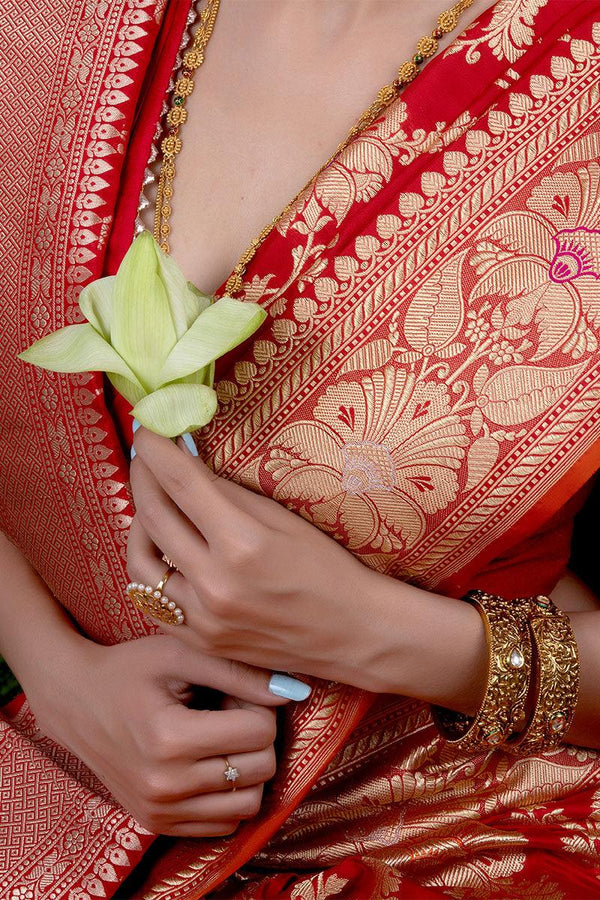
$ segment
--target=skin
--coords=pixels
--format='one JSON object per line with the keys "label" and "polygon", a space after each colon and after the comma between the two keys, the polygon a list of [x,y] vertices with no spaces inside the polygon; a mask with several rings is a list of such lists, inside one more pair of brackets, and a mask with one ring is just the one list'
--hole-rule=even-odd
{"label": "skin", "polygon": [[[168,588],[189,615],[186,627],[108,648],[82,636],[17,549],[0,535],[0,564],[4,586],[0,615],[0,650],[24,687],[41,730],[75,753],[101,778],[114,795],[149,830],[166,834],[202,836],[232,832],[239,821],[257,811],[264,783],[273,773],[274,705],[282,704],[266,690],[271,667],[305,672],[376,690],[394,690],[471,711],[478,701],[484,648],[479,616],[465,604],[412,589],[368,571],[336,543],[275,503],[218,479],[168,441],[138,431],[132,476],[138,512],[130,535],[130,578],[144,582],[162,577],[164,567],[156,548],[166,549],[172,524],[182,525],[182,478],[194,478],[194,508],[184,522],[186,543],[171,549],[184,574],[171,577]],[[412,55],[416,39],[429,31],[446,3],[430,0],[227,0],[223,5],[189,108],[173,203],[171,251],[190,279],[208,293],[222,283],[253,236],[287,203],[333,151],[382,84],[392,79],[399,63]],[[600,715],[593,689],[600,675],[594,661],[600,641],[594,599],[573,583],[561,589],[564,607],[583,609],[576,628],[582,653],[583,699],[570,739],[594,746],[588,733]],[[192,685],[210,685],[224,693],[223,710],[191,709]],[[215,502],[224,503],[222,534],[212,535],[203,508],[208,487]],[[224,755],[243,773],[239,791],[223,790]],[[442,620],[456,654],[431,640]],[[489,5],[489,0],[476,0],[461,20],[465,26]],[[174,482],[160,484],[157,470],[175,473]],[[278,568],[265,568],[265,547]],[[152,228],[152,209],[146,211],[146,226]]]}
{"label": "skin", "polygon": [[[136,508],[128,545],[128,568],[134,581],[151,572],[158,582],[165,569],[160,555],[163,551],[180,571],[169,579],[169,596],[187,613],[185,625],[163,627],[165,632],[203,652],[238,660],[257,666],[285,669],[338,681],[376,692],[401,693],[473,715],[482,701],[486,682],[488,651],[481,617],[472,605],[418,589],[366,568],[336,542],[278,503],[215,475],[200,459],[191,455],[181,440],[177,444],[141,428],[136,434],[131,479]],[[570,743],[600,748],[600,699],[597,688],[600,671],[600,604],[572,575],[561,584],[555,598],[570,614],[580,654],[581,680],[577,713],[568,735]]]}
{"label": "skin", "polygon": [[[275,706],[285,703],[268,692],[268,672],[196,652],[172,637],[159,634],[108,647],[83,637],[20,552],[0,533],[0,569],[3,573],[3,599],[0,608],[0,649],[24,689],[40,731],[79,757],[103,781],[117,801],[151,832],[180,836],[227,835],[260,808],[264,783],[274,775]],[[192,684],[211,687],[223,693],[222,704],[202,710],[202,695],[193,702]],[[226,788],[224,780],[225,756],[241,771],[236,792]]]}
{"label": "skin", "polygon": [[[190,115],[182,132],[183,149],[178,158],[173,202],[171,252],[191,281],[210,294],[220,286],[252,239],[277,215],[332,154],[381,87],[394,79],[399,64],[413,55],[417,39],[433,30],[438,14],[452,4],[440,0],[223,0],[204,63],[195,76],[196,88],[186,103]],[[461,26],[475,20],[490,4],[490,0],[476,0],[461,16]],[[145,210],[144,223],[152,231],[153,206]],[[440,50],[449,44],[457,32],[440,40]],[[444,119],[443,100],[440,104],[440,119]]]}

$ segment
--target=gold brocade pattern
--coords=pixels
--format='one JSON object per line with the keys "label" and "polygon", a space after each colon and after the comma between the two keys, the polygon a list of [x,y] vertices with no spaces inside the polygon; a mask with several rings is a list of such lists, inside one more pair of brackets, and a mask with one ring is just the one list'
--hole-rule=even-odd
{"label": "gold brocade pattern", "polygon": [[[362,137],[303,197],[280,230],[296,232],[289,276],[283,284],[266,270],[248,278],[245,296],[270,308],[273,324],[235,366],[234,377],[220,382],[221,413],[202,435],[215,469],[260,491],[266,490],[348,545],[371,566],[431,588],[489,545],[555,484],[568,467],[574,445],[582,453],[599,439],[600,376],[597,353],[596,278],[574,279],[560,267],[566,250],[550,238],[571,228],[582,241],[597,227],[595,196],[600,26],[594,27],[594,41],[565,42],[548,71],[509,93],[507,110],[492,109],[483,122],[465,114],[443,143],[442,171],[423,171],[420,192],[399,195],[397,211],[377,218],[376,232],[355,236],[328,267],[318,235],[328,216],[341,225],[350,209],[385,189],[392,172],[394,134],[404,146],[404,103],[392,103],[372,137]],[[515,825],[521,815],[543,816],[543,803],[574,793],[597,777],[599,754],[592,752],[576,766],[568,748],[514,761],[501,753],[456,757],[435,734],[425,706],[382,700],[271,842],[251,861],[266,871],[328,866],[354,853],[465,900],[511,895],[536,898],[536,884],[523,879],[515,890],[513,876],[524,867],[526,838]],[[179,873],[177,897],[188,898],[201,870],[210,886],[210,875],[200,861]],[[477,825],[481,810],[498,812],[498,828]],[[548,877],[541,896],[556,900],[564,895]],[[158,884],[148,895],[153,900],[171,895]],[[493,309],[485,297],[493,290],[503,298]],[[335,177],[335,191],[323,191]],[[598,849],[587,824],[587,839]]]}
{"label": "gold brocade pattern", "polygon": [[[575,748],[564,748],[514,762],[499,750],[481,754],[456,754],[443,743],[429,722],[426,709],[413,702],[387,699],[364,721],[306,799],[252,864],[265,869],[326,868],[355,853],[370,863],[386,881],[394,881],[393,872],[398,871],[397,890],[404,874],[431,888],[437,887],[460,899],[529,897],[538,900],[533,884],[511,878],[523,868],[528,841],[525,832],[529,826],[550,827],[553,821],[570,822],[560,809],[560,798],[584,788],[596,776],[600,752],[587,750],[576,768],[566,760]],[[593,819],[574,827],[573,837],[562,839],[566,851],[580,854],[585,844],[591,861],[599,856],[599,830]],[[540,896],[555,900],[564,897],[549,880]],[[394,730],[398,720],[411,719],[410,734]],[[546,802],[559,803],[559,811],[545,812]]]}
{"label": "gold brocade pattern", "polygon": [[[290,229],[307,238],[307,248],[292,273],[292,278],[305,268],[314,280],[319,274],[319,265],[312,266],[323,247],[311,243],[327,223],[333,219],[339,227],[355,204],[368,203],[390,180],[396,163],[408,167],[420,154],[437,152],[441,148],[449,145],[468,129],[472,118],[468,112],[463,112],[457,121],[449,124],[444,121],[437,122],[435,130],[414,129],[410,137],[405,130],[408,114],[406,103],[401,98],[392,103],[367,132],[357,136],[321,174],[318,178],[277,223],[276,229],[285,236]],[[276,299],[289,285],[272,288],[254,279],[250,285],[244,285],[247,299]],[[410,198],[402,198],[401,207],[410,211]]]}
{"label": "gold brocade pattern", "polygon": [[[314,186],[285,228],[298,230],[290,277],[282,289],[268,290],[273,276],[253,277],[245,296],[269,307],[273,327],[235,367],[236,380],[220,381],[221,412],[203,434],[215,468],[258,490],[268,489],[324,529],[345,540],[366,563],[433,589],[488,546],[560,479],[575,437],[581,453],[597,440],[600,375],[596,350],[600,316],[596,232],[598,165],[593,158],[597,147],[598,45],[564,44],[571,57],[554,57],[550,77],[532,79],[531,93],[510,92],[507,112],[491,111],[487,117],[489,132],[473,126],[442,155],[443,172],[423,172],[420,193],[400,194],[397,214],[379,215],[375,233],[355,237],[324,273],[323,245],[315,245],[320,187]],[[560,269],[573,254],[586,254],[593,269],[582,274]],[[349,178],[338,216],[357,201]],[[530,171],[530,159],[537,159],[536,172],[554,165],[558,171],[537,181]],[[385,121],[397,121],[401,103],[391,106]],[[502,298],[493,308],[485,297],[492,290]],[[476,237],[469,227],[475,214],[479,223]],[[518,209],[514,184],[520,184]]]}
{"label": "gold brocade pattern", "polygon": [[[222,411],[203,436],[215,469],[290,503],[330,533],[345,537],[368,564],[435,586],[504,534],[598,438],[597,320],[592,275],[574,278],[548,242],[559,230],[574,229],[586,254],[593,252],[595,162],[600,145],[597,117],[600,23],[586,39],[559,44],[548,73],[523,80],[503,111],[493,107],[484,120],[468,110],[457,121],[423,129],[402,100],[322,174],[280,225],[279,236],[290,236],[288,274],[281,278],[255,260],[244,291],[267,307],[273,320],[219,386]],[[2,200],[14,224],[3,269],[7,344],[0,381],[2,424],[10,451],[2,458],[2,522],[67,609],[99,641],[125,640],[145,633],[148,626],[123,599],[124,551],[130,514],[125,460],[116,445],[98,376],[54,376],[16,363],[16,353],[46,331],[76,319],[79,287],[99,270],[136,101],[126,91],[143,79],[141,48],[166,7],[151,0],[59,0],[31,25],[16,2],[5,4],[14,20],[15,59],[6,96],[12,98],[26,73],[38,88],[22,107],[28,122],[18,154],[11,143],[13,179],[1,181]],[[545,806],[589,786],[599,772],[599,754],[570,746],[526,760],[508,760],[500,753],[457,759],[434,734],[427,707],[413,700],[381,698],[358,729],[353,727],[367,704],[359,692],[321,683],[307,703],[286,718],[285,756],[261,816],[228,841],[177,841],[176,857],[147,890],[152,900],[192,900],[226,876],[233,847],[251,856],[262,848],[259,830],[271,814],[277,835],[255,860],[265,868],[334,862],[358,848],[374,866],[387,892],[408,872],[458,898],[483,897],[493,882],[519,896],[511,879],[523,862],[526,829],[543,820]],[[149,843],[149,836],[106,795],[76,759],[41,741],[27,706],[14,722],[0,721],[0,750],[8,777],[0,786],[16,842],[2,847],[0,894],[35,887],[40,896],[85,900],[108,894]],[[428,153],[419,182],[369,229],[364,215],[359,234],[343,231],[350,214],[393,191],[393,176]],[[562,842],[577,861],[598,851],[598,834],[588,815]],[[500,304],[501,321],[485,304],[484,285],[493,282],[515,288]],[[299,470],[310,465],[324,491],[318,497]],[[341,887],[318,877],[299,896]],[[321,236],[331,224],[343,235],[333,252]],[[0,126],[3,141],[13,141],[10,107]],[[526,239],[540,235],[546,252],[539,258]],[[520,896],[539,899],[533,887],[519,880]],[[558,898],[550,877],[542,884],[546,900]],[[19,35],[38,37],[18,52]],[[493,811],[494,830],[478,823]]]}
{"label": "gold brocade pattern", "polygon": [[[276,483],[274,497],[285,502],[308,500],[306,516],[339,539],[347,538],[349,548],[360,556],[394,556],[423,536],[427,515],[444,509],[456,498],[459,486],[456,471],[463,461],[468,443],[465,428],[459,416],[452,414],[448,388],[433,382],[417,384],[415,378],[402,369],[387,366],[357,380],[332,384],[320,398],[314,410],[314,420],[296,422],[277,433],[264,467]],[[378,412],[384,408],[390,412],[385,418]]]}
{"label": "gold brocade pattern", "polygon": [[[111,220],[104,209],[125,155],[122,141],[124,89],[140,78],[140,54],[160,25],[165,0],[149,9],[146,0],[116,0],[112,3],[61,1],[50,4],[3,3],[1,29],[4,43],[0,111],[3,177],[0,188],[3,227],[1,280],[3,352],[0,383],[1,472],[0,527],[17,543],[55,594],[93,638],[107,643],[145,634],[149,626],[121,597],[124,551],[131,517],[126,483],[118,474],[114,450],[107,446],[101,377],[86,374],[68,377],[23,367],[16,354],[48,330],[79,320],[80,312],[76,302],[82,284],[97,272]],[[0,896],[9,900],[46,896],[84,900],[106,895],[119,877],[139,859],[150,838],[76,757],[41,736],[27,703],[12,721],[0,717],[1,801]]]}
{"label": "gold brocade pattern", "polygon": [[[20,321],[19,348],[33,342],[49,329],[83,320],[77,302],[82,287],[98,268],[112,219],[104,214],[106,195],[125,158],[118,125],[122,119],[121,106],[128,100],[124,90],[133,83],[137,67],[136,58],[150,29],[158,27],[144,0],[123,0],[112,5],[90,3],[79,5],[64,3],[60,14],[72,16],[73,46],[68,53],[58,44],[47,60],[57,82],[47,109],[38,111],[38,125],[31,128],[32,144],[19,166],[35,166],[35,194],[24,197],[16,190],[11,201],[28,210],[26,221],[15,210],[14,219],[21,222],[24,235],[20,243],[29,255],[11,254],[3,272],[4,296],[18,296],[28,284],[34,298],[25,320],[15,311],[13,321]],[[4,431],[33,427],[34,434],[23,441],[24,455],[29,466],[27,503],[23,497],[23,482],[13,476],[3,477],[2,526],[9,535],[20,533],[35,507],[40,522],[52,522],[55,533],[72,549],[68,567],[46,553],[44,529],[29,531],[27,553],[57,597],[67,598],[65,603],[89,635],[106,643],[148,633],[148,624],[121,599],[122,569],[131,514],[127,484],[116,475],[120,461],[105,442],[106,432],[102,426],[101,375],[56,376],[41,370],[30,370],[25,377],[14,345],[6,348],[12,364],[4,373],[3,400]],[[95,588],[107,618],[100,616],[82,599],[79,587],[82,578]],[[39,30],[37,54],[46,53],[46,28]],[[13,27],[29,33],[18,12]],[[50,144],[45,156],[32,140]],[[23,406],[16,409],[9,398],[21,397]],[[64,27],[55,23],[56,32],[66,41]],[[74,140],[77,133],[91,136],[88,142]],[[74,390],[61,390],[59,385],[70,383]],[[56,258],[62,260],[62,269],[55,266]],[[99,51],[93,49],[102,37]],[[29,452],[28,441],[36,443]],[[52,490],[42,490],[50,482]]]}
{"label": "gold brocade pattern", "polygon": [[490,51],[499,59],[515,62],[525,53],[527,48],[532,45],[535,33],[533,26],[536,14],[550,0],[501,0],[496,5],[491,21],[477,38],[471,38],[468,29],[446,52],[446,56],[465,51],[467,63],[475,64],[480,60],[482,49]]}

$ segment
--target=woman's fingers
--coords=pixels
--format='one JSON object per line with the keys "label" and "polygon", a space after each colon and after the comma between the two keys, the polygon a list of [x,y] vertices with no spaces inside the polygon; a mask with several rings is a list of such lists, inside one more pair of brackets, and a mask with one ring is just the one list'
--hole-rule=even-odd
{"label": "woman's fingers", "polygon": [[222,791],[194,796],[178,801],[166,804],[163,814],[166,821],[175,823],[195,821],[199,822],[238,821],[249,818],[257,814],[260,809],[263,792],[263,785],[256,785],[252,787],[242,788],[234,791],[229,788]]}
{"label": "woman's fingers", "polygon": [[276,721],[274,711],[258,707],[254,713],[248,710],[194,710],[181,705],[173,707],[166,724],[173,729],[172,755],[182,758],[190,758],[200,760],[210,757],[219,756],[263,750],[274,741],[276,733]]}
{"label": "woman's fingers", "polygon": [[[187,796],[182,799],[172,799],[166,789],[157,788],[147,803],[142,822],[147,821],[151,823],[151,830],[157,833],[178,834],[174,829],[181,824],[193,825],[196,830],[189,832],[190,836],[201,836],[205,834],[229,833],[225,828],[231,825],[231,831],[243,820],[255,816],[260,810],[264,787],[262,783],[234,790],[230,787],[223,787],[226,783],[222,774],[217,788],[209,792]],[[212,825],[216,825],[219,830],[212,831]]]}
{"label": "woman's fingers", "polygon": [[[272,779],[275,775],[277,767],[277,761],[274,746],[270,745],[264,750],[239,754],[230,754],[225,758],[229,765],[237,770],[238,774],[235,784],[237,789],[262,785]],[[226,767],[222,765],[223,760],[216,758],[195,763],[190,774],[190,779],[193,783],[196,778],[199,784],[205,783],[209,785],[219,784],[227,786]],[[195,793],[203,793],[200,785]]]}
{"label": "woman's fingers", "polygon": [[202,461],[181,449],[173,442],[140,427],[135,436],[136,462],[139,457],[151,472],[164,491],[195,525],[209,543],[224,541],[231,530],[244,530],[252,526],[253,518],[239,507],[229,492],[222,491],[221,480]]}
{"label": "woman's fingers", "polygon": [[[76,684],[67,679],[43,715],[53,725],[46,732],[80,758],[104,783],[119,803],[150,832],[204,836],[231,833],[242,818],[253,813],[262,782],[272,776],[275,712],[266,708],[249,705],[205,713],[187,706],[190,684],[178,670],[178,660],[195,656],[197,668],[193,683],[203,686],[202,659],[215,687],[235,684],[239,694],[243,681],[235,665],[185,649],[181,652],[181,643],[166,635],[153,635],[108,646],[86,641],[81,649]],[[196,790],[198,798],[223,793],[228,799],[213,805],[172,807],[192,797]],[[239,770],[238,790],[233,791],[225,776],[226,759]],[[266,684],[266,673],[261,673],[261,685]],[[171,826],[186,825],[178,832]],[[243,792],[254,791],[250,798]]]}
{"label": "woman's fingers", "polygon": [[132,520],[128,537],[127,554],[127,568],[129,576],[134,580],[156,584],[164,574],[166,569],[166,564],[162,558],[162,551],[157,547],[143,527],[140,518],[136,515]]}
{"label": "woman's fingers", "polygon": [[[130,473],[131,483],[136,505],[136,516],[146,532],[156,546],[170,558],[179,563],[178,567],[185,569],[185,563],[197,558],[206,546],[202,533],[195,528],[165,492],[153,473],[143,460],[136,457],[131,466]],[[187,459],[188,455],[174,448],[183,457]]]}
{"label": "woman's fingers", "polygon": [[[206,655],[178,640],[170,645],[169,663],[174,679],[181,679],[191,684],[204,686],[239,699],[241,703],[238,707],[238,712],[245,707],[252,714],[259,714],[270,722],[273,715],[262,707],[279,706],[288,702],[286,698],[272,693],[269,687],[274,673],[239,662]],[[173,626],[173,631],[186,626]],[[250,721],[254,723],[254,716],[250,715]]]}
{"label": "woman's fingers", "polygon": [[[263,524],[267,525],[272,522],[275,511],[279,509],[278,505],[270,503],[270,499],[227,478],[217,475],[219,491],[237,507]],[[192,455],[181,437],[177,441],[177,446],[188,455]],[[193,456],[197,461],[197,465],[202,464],[202,460],[198,460],[197,454]],[[211,477],[216,477],[209,469]]]}
{"label": "woman's fingers", "polygon": [[[161,833],[195,836],[226,834],[235,829],[241,820],[250,818],[258,813],[262,800],[264,784],[275,775],[276,761],[274,747],[270,745],[261,751],[217,756],[190,763],[184,757],[179,764],[163,764],[159,772],[153,776],[151,789],[147,794],[146,808],[142,820],[151,823],[151,830]],[[233,782],[226,777],[231,768],[237,769],[237,776]],[[184,824],[190,830],[178,831],[178,826]]]}
{"label": "woman's fingers", "polygon": [[239,754],[230,754],[226,757],[216,757],[202,760],[193,764],[186,774],[186,792],[173,799],[181,799],[207,793],[231,790],[231,783],[226,780],[225,773],[226,769],[225,760],[238,771],[239,775],[235,782],[236,789],[251,787],[262,784],[273,778],[276,770],[276,758],[273,746],[269,746],[263,750]]}
{"label": "woman's fingers", "polygon": [[[230,753],[226,756],[217,756],[195,761],[183,759],[179,762],[164,766],[161,780],[156,779],[154,798],[157,803],[171,804],[201,795],[228,792],[236,793],[238,789],[260,786],[274,777],[276,770],[276,758],[274,749],[272,745],[262,750],[238,754]],[[238,776],[233,784],[226,776],[229,766],[237,770]],[[234,783],[236,791],[232,790]]]}
{"label": "woman's fingers", "polygon": [[[167,572],[167,563],[163,560],[161,551],[150,538],[136,515],[131,524],[128,540],[127,551],[127,568],[129,576],[132,582],[155,588]],[[188,581],[179,572],[171,572],[167,584],[164,589],[164,596],[171,600],[188,615],[195,612],[198,605],[198,600],[195,592]],[[171,626],[165,626],[164,630],[169,630]]]}
{"label": "woman's fingers", "polygon": [[[138,515],[135,515],[132,521],[129,532],[127,550],[127,570],[130,577],[133,581],[155,586],[165,574],[168,565],[163,558],[163,554],[171,560],[167,551],[156,545],[145,529]],[[173,591],[175,584],[183,600],[183,592],[195,596],[189,583],[180,575],[173,573],[169,577],[169,586],[165,588],[165,593]]]}
{"label": "woman's fingers", "polygon": [[198,822],[192,821],[171,825],[168,831],[168,835],[176,837],[207,837],[226,836],[234,833],[239,824],[239,821],[225,822]]}

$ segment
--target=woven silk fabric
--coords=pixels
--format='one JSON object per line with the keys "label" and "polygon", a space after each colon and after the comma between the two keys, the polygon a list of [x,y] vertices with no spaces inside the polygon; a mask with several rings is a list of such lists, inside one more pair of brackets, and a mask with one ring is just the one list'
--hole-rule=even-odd
{"label": "woven silk fabric", "polygon": [[[500,0],[424,70],[417,80],[319,176],[263,244],[245,275],[244,296],[269,312],[264,328],[219,371],[220,413],[201,436],[203,452],[216,471],[288,505],[344,544],[366,564],[390,575],[455,596],[485,580],[486,565],[541,530],[598,468],[600,368],[600,243],[598,86],[600,70],[600,10],[586,0]],[[315,683],[310,701],[286,713],[279,769],[259,816],[227,840],[153,840],[76,758],[40,736],[26,701],[11,706],[0,721],[0,895],[11,900],[110,897],[146,853],[135,896],[183,900],[204,896],[317,898],[332,897],[578,898],[599,895],[599,753],[571,746],[517,761],[498,750],[475,757],[458,756],[436,736],[426,704],[406,698],[374,697],[341,685]],[[34,11],[6,0],[7,44],[0,124],[6,169],[0,187],[3,214],[2,329],[5,339],[0,385],[2,525],[87,634],[104,644],[142,636],[152,628],[124,599],[126,539],[132,513],[126,456],[98,374],[60,376],[21,365],[15,355],[47,331],[80,319],[76,297],[89,279],[114,271],[131,240],[144,168],[191,4],[150,0],[36,3]],[[551,578],[537,566],[521,567],[522,594],[552,590]]]}

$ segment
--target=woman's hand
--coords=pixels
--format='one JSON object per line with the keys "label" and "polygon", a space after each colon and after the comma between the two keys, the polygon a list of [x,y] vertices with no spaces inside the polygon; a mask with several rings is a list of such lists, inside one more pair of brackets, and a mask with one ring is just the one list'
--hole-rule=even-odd
{"label": "woman's hand", "polygon": [[[264,783],[274,775],[276,766],[273,746],[276,730],[275,711],[267,707],[283,703],[267,691],[269,673],[195,652],[169,636],[161,634],[107,647],[83,639],[76,652],[71,651],[65,663],[72,677],[62,677],[59,686],[53,676],[27,689],[28,697],[42,732],[74,753],[96,773],[115,797],[143,826],[155,833],[194,837],[231,834],[242,820],[254,816],[260,808]],[[192,695],[191,685],[199,684],[230,694],[219,710],[188,708]],[[234,792],[225,777],[226,760],[240,772]]]}
{"label": "woman's hand", "polygon": [[275,502],[215,475],[198,459],[173,442],[140,428],[135,437],[136,456],[130,471],[136,510],[128,545],[128,571],[134,582],[157,583],[164,573],[163,553],[181,570],[169,579],[168,594],[185,613],[186,624],[163,627],[165,631],[210,653],[263,667],[295,671],[366,687],[366,659],[378,655],[368,636],[372,611],[371,572],[341,546],[305,520]]}

